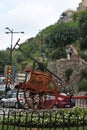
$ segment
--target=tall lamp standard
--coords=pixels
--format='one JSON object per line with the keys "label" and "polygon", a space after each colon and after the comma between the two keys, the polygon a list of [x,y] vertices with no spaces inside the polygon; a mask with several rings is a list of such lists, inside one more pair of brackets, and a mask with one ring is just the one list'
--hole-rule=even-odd
{"label": "tall lamp standard", "polygon": [[8,32],[4,32],[7,34],[11,34],[11,42],[10,55],[10,65],[12,65],[12,50],[13,38],[13,34],[18,33],[25,33],[23,32],[17,32],[12,30],[14,29],[10,29],[9,27],[4,28],[8,30]]}

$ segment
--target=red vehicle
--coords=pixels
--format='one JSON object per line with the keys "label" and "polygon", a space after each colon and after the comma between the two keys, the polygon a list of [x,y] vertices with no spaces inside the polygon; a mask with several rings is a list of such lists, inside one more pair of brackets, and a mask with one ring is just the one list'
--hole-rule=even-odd
{"label": "red vehicle", "polygon": [[75,106],[75,99],[72,99],[70,95],[69,97],[68,95],[64,93],[60,93],[57,98],[56,103],[53,107],[54,108],[71,108]]}
{"label": "red vehicle", "polygon": [[[68,96],[68,95],[64,93],[60,93],[57,98],[56,101],[56,102],[52,108],[54,109],[61,108],[71,108],[75,106],[75,100],[70,97],[72,96]],[[45,102],[48,104],[49,103],[50,104],[54,99],[54,97],[52,96],[47,98],[49,99]]]}
{"label": "red vehicle", "polygon": [[[71,96],[68,96],[67,94],[64,93],[60,93],[57,98],[55,104],[52,107],[51,109],[57,109],[57,108],[73,108],[75,106],[75,99],[71,98]],[[52,102],[54,102],[55,98],[54,96],[49,96],[49,95],[46,95],[47,97],[46,97],[46,100],[43,101],[43,99],[42,100],[40,99],[38,100],[39,97],[36,97],[36,99],[33,100],[35,101],[35,104],[34,104],[36,106],[37,109],[39,104],[39,107],[43,105],[44,106],[44,103],[45,103],[45,105],[47,105],[48,106],[48,104],[50,105]],[[43,97],[42,98],[43,98]],[[39,102],[38,102],[39,101]]]}

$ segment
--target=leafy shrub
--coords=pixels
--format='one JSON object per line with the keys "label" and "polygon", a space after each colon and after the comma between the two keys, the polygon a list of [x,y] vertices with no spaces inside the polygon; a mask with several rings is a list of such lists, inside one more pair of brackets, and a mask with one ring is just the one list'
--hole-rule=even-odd
{"label": "leafy shrub", "polygon": [[78,85],[78,90],[81,91],[87,91],[87,80],[85,79],[83,79]]}
{"label": "leafy shrub", "polygon": [[87,62],[87,54],[83,53],[80,53],[81,58]]}
{"label": "leafy shrub", "polygon": [[[87,110],[86,108],[82,109],[84,108],[75,107],[74,109],[68,109],[64,110],[66,109],[62,110],[64,109],[59,110],[61,109],[54,111],[42,111],[44,112],[40,111],[42,112],[38,111],[40,112],[36,111],[31,111],[23,112],[25,111],[9,113],[9,119],[8,121],[8,116],[5,116],[3,121],[3,118],[0,119],[0,122],[4,122],[2,123],[6,124],[14,125],[14,123],[17,127],[17,125],[19,126],[36,127],[40,126],[38,127],[52,127],[57,126],[55,127],[69,126],[67,125],[72,126],[74,123],[74,126],[76,126],[78,121],[79,125],[83,125],[81,124],[84,123],[87,125]],[[84,117],[84,121],[83,119]]]}
{"label": "leafy shrub", "polygon": [[81,75],[81,79],[87,79],[87,70],[86,69],[82,69],[80,73]]}
{"label": "leafy shrub", "polygon": [[65,72],[65,76],[67,81],[71,80],[70,79],[70,77],[73,72],[72,68],[67,68]]}

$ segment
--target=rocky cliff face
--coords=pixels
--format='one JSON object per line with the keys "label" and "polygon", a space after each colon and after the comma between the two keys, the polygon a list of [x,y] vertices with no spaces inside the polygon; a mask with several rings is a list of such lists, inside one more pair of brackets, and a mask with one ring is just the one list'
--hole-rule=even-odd
{"label": "rocky cliff face", "polygon": [[70,84],[65,85],[70,88],[71,86],[75,92],[76,94],[77,92],[77,83],[79,82],[80,78],[80,71],[83,69],[87,69],[87,63],[80,58],[75,58],[73,59],[69,59],[71,60],[65,59],[56,60],[55,62],[49,62],[48,65],[49,70],[50,70],[56,75],[60,78],[63,80],[61,81],[65,81],[66,77],[65,76],[65,71],[69,68],[71,68],[73,71],[72,75],[70,77],[70,81],[72,81],[68,83]]}

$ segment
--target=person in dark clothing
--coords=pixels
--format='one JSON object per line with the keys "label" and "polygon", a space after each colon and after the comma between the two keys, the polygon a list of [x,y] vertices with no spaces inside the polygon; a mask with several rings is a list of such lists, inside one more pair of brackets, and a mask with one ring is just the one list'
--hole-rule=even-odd
{"label": "person in dark clothing", "polygon": [[72,51],[73,51],[71,47],[69,47],[69,51],[70,59],[72,56]]}

